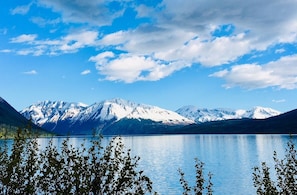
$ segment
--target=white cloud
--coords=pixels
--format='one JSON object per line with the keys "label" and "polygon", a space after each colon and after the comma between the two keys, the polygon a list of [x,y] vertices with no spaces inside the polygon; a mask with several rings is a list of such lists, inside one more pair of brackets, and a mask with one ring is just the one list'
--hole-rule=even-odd
{"label": "white cloud", "polygon": [[85,70],[80,73],[82,75],[86,75],[91,73],[92,72],[88,69],[89,70]]}
{"label": "white cloud", "polygon": [[38,40],[36,34],[24,34],[10,39],[10,43],[20,43],[27,44],[28,47],[16,50],[17,55],[32,55],[36,56],[45,55],[57,55],[65,53],[75,53],[80,49],[86,47],[93,47],[97,45],[98,32],[94,31],[82,30],[77,32],[73,32],[59,39],[53,40],[46,39],[44,40]]}
{"label": "white cloud", "polygon": [[23,74],[31,75],[35,75],[38,74],[36,70],[30,70],[32,71],[23,72]]}
{"label": "white cloud", "polygon": [[[216,66],[231,62],[253,49],[248,40],[245,39],[245,34],[240,34],[228,37],[223,37],[204,39],[196,38],[194,33],[185,31],[181,29],[173,30],[162,28],[155,29],[151,27],[142,27],[132,31],[120,31],[105,36],[98,42],[102,45],[108,46],[112,45],[116,47],[117,49],[125,51],[132,56],[151,56],[151,61],[155,61],[154,63],[159,65],[158,73],[156,72],[150,74],[160,75],[153,78],[155,79],[149,79],[149,77],[139,79],[139,74],[134,73],[135,79],[129,78],[134,81],[141,80],[157,80],[165,77],[176,71],[190,66],[194,63],[199,63],[205,66]],[[127,76],[120,78],[119,74],[117,77],[111,77],[116,79],[109,79],[112,80],[122,80],[126,81]],[[98,71],[103,75],[110,75],[110,72]],[[95,61],[106,60],[105,58],[100,58]],[[117,58],[112,53],[110,58]],[[92,57],[93,60],[96,57]],[[122,60],[121,58],[116,60]]]}
{"label": "white cloud", "polygon": [[165,64],[157,60],[152,58],[151,56],[147,57],[139,55],[122,54],[118,56],[111,52],[105,52],[97,55],[98,56],[93,56],[88,60],[96,63],[96,67],[100,74],[105,75],[105,80],[116,81],[122,81],[127,83],[131,83],[137,81],[153,81],[158,80],[167,76],[178,69],[179,65],[177,63]]}
{"label": "white cloud", "polygon": [[243,55],[252,49],[248,41],[244,39],[243,33],[238,35],[229,37],[219,37],[212,39],[206,40],[202,40],[198,38],[191,40],[186,44],[183,45],[179,48],[157,53],[156,56],[162,59],[169,60],[181,60],[179,59],[187,60],[191,63],[199,63],[205,66],[216,66],[231,62],[235,60],[239,57]]}
{"label": "white cloud", "polygon": [[59,50],[66,53],[70,52],[74,52],[81,48],[83,48],[87,46],[93,46],[97,43],[96,42],[98,36],[98,32],[94,31],[83,31],[81,32],[70,34],[62,38],[62,40],[60,40],[60,43]]}
{"label": "white cloud", "polygon": [[[151,7],[142,5],[137,7],[138,17],[153,17],[155,23],[142,25],[133,30],[121,31],[105,35],[99,43],[107,47],[113,46],[131,55],[151,56],[155,63],[161,62],[165,64],[178,63],[179,65],[175,71],[195,64],[199,64],[210,67],[233,63],[241,57],[254,51],[264,51],[269,47],[281,43],[293,43],[297,41],[297,11],[297,2],[290,0],[285,2],[277,0],[272,3],[266,0],[259,2],[255,0],[244,2],[235,2],[230,0],[216,1],[203,1],[199,2],[190,0],[185,2],[180,0],[175,1],[165,0],[160,4],[162,11]],[[228,36],[216,37],[212,36],[212,32],[223,25],[234,27]],[[274,79],[266,81],[266,85],[270,86]],[[249,71],[253,72],[254,66],[247,67]],[[163,70],[171,68],[173,66],[164,66]],[[257,88],[257,82],[252,85]],[[280,14],[281,10],[287,10]],[[269,79],[272,77],[265,76]],[[232,71],[240,71],[235,69]]]}
{"label": "white cloud", "polygon": [[297,59],[297,55],[283,57],[276,61],[270,62],[266,64],[261,65],[255,64],[246,64],[233,66],[230,70],[226,69],[215,73],[209,76],[221,78],[226,81],[225,87],[228,88],[239,86],[240,87],[250,89],[262,88],[271,87],[275,87],[283,89],[297,89],[297,65],[296,67]]}
{"label": "white cloud", "polygon": [[[133,82],[141,80],[156,80],[166,77],[174,72],[194,64],[200,64],[207,67],[217,66],[234,63],[241,57],[252,52],[259,51],[262,55],[267,48],[284,43],[295,44],[297,40],[297,2],[293,0],[276,0],[272,2],[268,0],[256,1],[258,0],[242,1],[227,0],[217,1],[212,0],[206,1],[198,0],[164,0],[155,7],[147,5],[143,1],[141,6],[128,1],[110,1],[98,0],[90,1],[78,0],[74,1],[68,0],[38,0],[37,5],[45,7],[61,14],[61,19],[49,20],[39,17],[32,18],[33,22],[41,26],[63,22],[70,24],[75,23],[81,23],[89,25],[89,29],[93,29],[111,25],[115,19],[121,16],[128,7],[134,9],[137,13],[136,18],[150,18],[147,22],[136,27],[124,29],[104,35],[94,30],[82,30],[78,32],[73,32],[63,37],[53,39],[37,40],[37,35],[23,35],[11,39],[11,43],[26,43],[31,47],[22,49],[16,52],[21,55],[57,55],[65,53],[74,53],[85,47],[93,47],[104,52],[89,58],[90,61],[95,62],[97,70],[106,79],[116,81]],[[282,88],[294,88],[294,81],[285,81],[282,73],[277,74],[280,70],[268,63],[264,65],[254,64],[245,64],[239,65],[211,75],[226,79],[226,87],[241,86],[247,88],[261,88],[271,86],[276,86]],[[213,36],[213,32],[225,25],[231,28],[228,35],[224,35],[217,37]],[[114,54],[113,50],[121,50],[123,54]],[[284,50],[280,49],[274,52],[282,54]],[[109,6],[112,2],[117,6]],[[283,84],[291,82],[291,86]],[[253,78],[254,74],[258,78]]]}
{"label": "white cloud", "polygon": [[186,42],[192,39],[196,34],[192,32],[188,32],[182,29],[171,29],[155,26],[143,25],[134,30],[120,31],[113,33],[107,35],[102,38],[99,43],[105,46],[109,47],[110,45],[114,46],[118,49],[126,51],[130,53],[136,54],[144,54],[142,55],[166,51],[173,48],[177,48],[181,46]]}
{"label": "white cloud", "polygon": [[27,43],[25,42],[29,43],[33,42],[37,37],[37,34],[24,34],[22,35],[21,35],[17,37],[11,38],[11,43]]}
{"label": "white cloud", "polygon": [[19,14],[24,15],[28,13],[32,4],[31,2],[30,4],[26,5],[18,6],[15,8],[10,10],[10,12],[12,15]]}
{"label": "white cloud", "polygon": [[296,38],[296,32],[297,2],[293,0],[284,1],[278,0],[272,2],[268,0],[263,0],[260,2],[256,0],[244,1],[223,0],[218,2],[213,0],[207,1],[198,1],[192,0],[186,1],[179,0],[175,1],[165,0],[162,3],[163,8],[162,12],[155,12],[161,25],[169,25],[175,28],[181,28],[196,32],[200,32],[200,36],[207,36],[209,33],[208,25],[213,25],[217,26],[223,24],[232,24],[235,28],[235,34],[249,31],[250,40],[259,48],[264,49],[272,43],[292,41],[292,39]]}
{"label": "white cloud", "polygon": [[44,54],[45,50],[44,46],[38,45],[40,46],[35,46],[34,48],[30,48],[20,49],[15,52],[19,55],[27,56],[25,55],[28,55],[39,56]]}

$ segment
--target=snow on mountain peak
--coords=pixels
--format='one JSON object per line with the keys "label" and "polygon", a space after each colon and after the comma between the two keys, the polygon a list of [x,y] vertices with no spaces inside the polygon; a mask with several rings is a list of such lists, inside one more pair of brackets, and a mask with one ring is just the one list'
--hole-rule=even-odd
{"label": "snow on mountain peak", "polygon": [[195,122],[188,119],[174,112],[157,107],[143,104],[139,104],[129,101],[117,98],[115,99],[108,100],[93,104],[89,106],[81,103],[69,103],[61,101],[48,101],[40,102],[25,109],[20,112],[27,118],[31,118],[34,123],[41,125],[48,122],[53,123],[63,120],[69,120],[74,122],[79,121],[86,121],[90,120],[103,122],[113,120],[119,120],[123,118],[138,119],[149,119],[157,122],[161,122],[167,124],[190,124]]}
{"label": "snow on mountain peak", "polygon": [[30,119],[36,124],[41,125],[45,123],[46,122],[51,122],[55,123],[59,120],[63,120],[67,118],[73,118],[79,115],[79,114],[82,110],[86,109],[87,105],[82,103],[69,103],[62,101],[50,101],[46,100],[48,101],[39,102],[36,104],[30,106],[21,111],[20,113],[28,119]]}
{"label": "snow on mountain peak", "polygon": [[185,106],[179,109],[175,112],[149,105],[136,103],[118,98],[95,103],[89,106],[82,103],[70,103],[62,101],[44,101],[30,106],[21,111],[21,114],[35,123],[41,126],[46,123],[53,123],[55,124],[61,121],[66,121],[70,124],[78,123],[82,124],[89,121],[96,121],[100,123],[103,123],[111,121],[118,121],[124,118],[133,119],[146,119],[165,124],[179,125],[180,124],[184,125],[188,124],[219,120],[234,119],[247,118],[262,119],[281,114],[280,112],[272,109],[259,106],[249,110],[236,110],[219,108],[217,109],[207,109],[205,108],[201,109],[195,106]]}
{"label": "snow on mountain peak", "polygon": [[248,118],[259,119],[263,119],[267,118],[281,114],[281,112],[275,110],[270,108],[267,108],[258,106],[246,112],[246,114],[244,116]]}
{"label": "snow on mountain peak", "polygon": [[195,106],[185,106],[175,111],[179,114],[192,120],[199,123],[204,122],[221,120],[232,119],[250,118],[257,119],[263,119],[281,114],[281,112],[274,110],[270,108],[266,108],[258,106],[250,110],[246,110],[240,109],[236,110],[226,109],[204,109],[206,108],[201,109]]}

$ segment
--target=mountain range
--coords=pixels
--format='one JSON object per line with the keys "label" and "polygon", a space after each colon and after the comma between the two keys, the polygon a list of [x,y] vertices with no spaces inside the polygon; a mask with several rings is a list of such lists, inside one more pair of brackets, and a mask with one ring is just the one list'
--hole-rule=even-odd
{"label": "mountain range", "polygon": [[199,109],[193,106],[186,106],[179,109],[175,112],[154,106],[136,103],[121,99],[113,99],[95,103],[89,106],[82,103],[71,103],[60,101],[44,101],[30,106],[19,112],[24,116],[43,128],[55,133],[64,135],[69,134],[92,134],[93,132],[105,134],[138,134],[159,133],[176,132],[180,128],[187,125],[205,122],[232,119],[239,119],[246,118],[261,119],[279,115],[279,112],[270,108],[256,107],[250,110],[211,109]]}
{"label": "mountain range", "polygon": [[144,104],[140,104],[121,99],[111,99],[88,105],[81,103],[71,103],[60,101],[45,101],[34,104],[18,112],[8,103],[0,97],[0,135],[3,134],[2,130],[5,129],[15,133],[17,128],[22,128],[30,126],[35,132],[39,132],[44,135],[50,133],[61,135],[87,135],[95,133],[100,133],[105,135],[152,134],[175,134],[184,133],[189,134],[193,133],[198,134],[205,134],[210,133],[221,134],[230,133],[239,134],[260,133],[297,134],[297,110],[293,110],[284,114],[270,108],[256,107],[249,110],[213,109],[201,109],[194,106],[185,106],[179,109],[175,112],[154,106]]}
{"label": "mountain range", "polygon": [[55,133],[64,135],[67,134],[91,134],[95,131],[104,134],[117,134],[120,132],[113,130],[117,128],[121,129],[121,133],[125,134],[135,130],[140,134],[151,132],[152,128],[155,131],[162,131],[163,128],[167,129],[169,128],[178,127],[195,123],[194,121],[182,116],[175,112],[167,110],[154,106],[136,103],[121,99],[112,99],[92,104],[90,106],[80,103],[69,103],[61,101],[46,101],[37,103],[26,108],[20,112],[25,117],[32,120],[36,124],[43,128]]}

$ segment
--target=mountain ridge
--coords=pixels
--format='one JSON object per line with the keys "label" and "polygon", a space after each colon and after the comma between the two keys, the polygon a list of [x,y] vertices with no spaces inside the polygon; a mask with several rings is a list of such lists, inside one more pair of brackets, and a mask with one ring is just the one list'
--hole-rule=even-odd
{"label": "mountain ridge", "polygon": [[214,121],[233,119],[251,118],[252,119],[263,119],[267,118],[281,114],[282,113],[271,108],[267,108],[259,106],[257,106],[249,110],[239,109],[236,110],[234,109],[214,108],[216,109],[199,108],[195,106],[189,105],[190,106],[185,106],[178,109],[176,112],[183,116],[195,121],[196,123],[200,123]]}
{"label": "mountain ridge", "polygon": [[115,99],[107,100],[95,103],[88,106],[81,103],[69,103],[61,101],[45,101],[34,104],[24,109],[20,113],[27,118],[31,118],[33,122],[46,129],[57,133],[59,132],[63,134],[69,133],[72,134],[80,133],[78,134],[86,133],[90,134],[93,128],[108,133],[107,128],[112,124],[123,119],[128,119],[132,120],[137,119],[146,120],[151,122],[152,126],[156,124],[161,124],[164,126],[176,126],[192,124],[194,121],[188,119],[172,111],[167,110],[154,106],[136,103],[118,98]]}

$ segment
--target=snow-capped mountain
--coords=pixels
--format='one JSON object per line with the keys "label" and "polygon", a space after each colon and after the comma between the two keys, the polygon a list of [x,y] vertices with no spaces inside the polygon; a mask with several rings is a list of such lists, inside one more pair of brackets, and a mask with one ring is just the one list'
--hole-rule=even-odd
{"label": "snow-capped mountain", "polygon": [[89,106],[81,103],[69,103],[61,101],[46,101],[37,103],[26,108],[20,112],[24,116],[28,119],[30,119],[36,124],[46,129],[59,133],[69,131],[68,133],[78,133],[75,131],[84,132],[89,132],[93,129],[103,128],[122,119],[129,119],[148,120],[166,125],[185,125],[194,123],[195,122],[182,116],[172,111],[167,110],[154,106],[139,104],[129,101],[121,99],[112,99],[93,104]]}
{"label": "snow-capped mountain", "polygon": [[80,113],[88,107],[87,105],[80,103],[69,103],[61,101],[44,101],[30,106],[19,112],[28,119],[30,119],[36,124],[40,126],[41,126],[45,123],[52,122],[50,123],[55,123],[60,120],[75,119],[80,115]]}
{"label": "snow-capped mountain", "polygon": [[275,110],[270,108],[258,107],[254,107],[254,108],[250,110],[246,110],[238,109],[240,110],[222,109],[201,109],[195,106],[185,106],[175,111],[179,114],[185,117],[195,121],[197,123],[201,123],[203,122],[214,121],[232,119],[250,118],[255,119],[263,119],[267,118],[281,114],[281,112]]}

